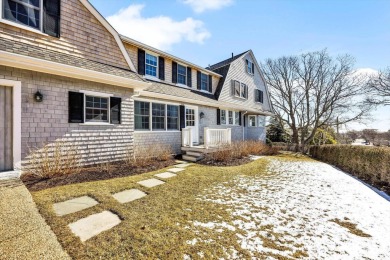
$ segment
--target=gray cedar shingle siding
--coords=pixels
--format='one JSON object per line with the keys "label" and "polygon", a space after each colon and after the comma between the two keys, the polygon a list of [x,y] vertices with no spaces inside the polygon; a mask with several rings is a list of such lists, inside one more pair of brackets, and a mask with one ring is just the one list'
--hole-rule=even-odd
{"label": "gray cedar shingle siding", "polygon": [[46,49],[41,47],[28,44],[7,39],[0,39],[0,50],[8,52],[31,57],[45,60],[58,63],[72,66],[95,71],[109,74],[117,76],[124,77],[137,80],[144,81],[141,77],[134,72],[129,70],[116,67],[98,62],[75,56],[56,51]]}

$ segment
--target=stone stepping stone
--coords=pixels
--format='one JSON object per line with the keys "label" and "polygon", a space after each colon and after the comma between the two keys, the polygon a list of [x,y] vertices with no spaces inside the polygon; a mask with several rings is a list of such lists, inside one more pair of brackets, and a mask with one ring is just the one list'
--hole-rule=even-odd
{"label": "stone stepping stone", "polygon": [[183,164],[188,162],[181,160],[180,160],[175,160],[175,163],[178,164]]}
{"label": "stone stepping stone", "polygon": [[169,172],[165,172],[158,174],[154,175],[154,176],[165,179],[173,177],[176,177],[177,175],[173,173]]}
{"label": "stone stepping stone", "polygon": [[127,203],[141,198],[147,196],[147,194],[137,189],[131,189],[129,190],[124,190],[124,191],[113,194],[113,197],[119,202],[123,204],[123,203]]}
{"label": "stone stepping stone", "polygon": [[181,163],[183,164],[179,164],[175,165],[175,167],[184,168],[189,166],[192,164],[185,163]]}
{"label": "stone stepping stone", "polygon": [[62,216],[76,212],[92,207],[98,204],[98,202],[92,198],[88,196],[83,196],[77,198],[58,203],[55,203],[53,206],[55,212],[58,216]]}
{"label": "stone stepping stone", "polygon": [[117,215],[109,211],[103,211],[103,212],[96,214],[91,215],[85,218],[79,220],[68,225],[73,233],[80,238],[81,241],[84,242],[89,239],[99,234],[104,231],[108,230],[119,224],[121,221]]}
{"label": "stone stepping stone", "polygon": [[186,170],[182,168],[172,168],[170,169],[166,170],[173,173],[177,173]]}
{"label": "stone stepping stone", "polygon": [[148,179],[143,181],[136,182],[139,184],[145,187],[150,188],[166,183],[162,181],[154,178],[150,178],[152,179]]}
{"label": "stone stepping stone", "polygon": [[252,161],[260,159],[266,157],[264,156],[259,156],[251,155],[249,156],[250,160],[254,160]]}

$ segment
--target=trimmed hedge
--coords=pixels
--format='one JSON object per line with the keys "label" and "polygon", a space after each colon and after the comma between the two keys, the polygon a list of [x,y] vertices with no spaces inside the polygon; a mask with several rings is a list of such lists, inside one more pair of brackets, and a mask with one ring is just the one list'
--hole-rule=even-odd
{"label": "trimmed hedge", "polygon": [[377,185],[390,186],[390,148],[384,147],[359,146],[345,145],[323,145],[321,146],[311,146],[309,152],[312,157],[336,166],[343,170],[352,174],[361,179]]}

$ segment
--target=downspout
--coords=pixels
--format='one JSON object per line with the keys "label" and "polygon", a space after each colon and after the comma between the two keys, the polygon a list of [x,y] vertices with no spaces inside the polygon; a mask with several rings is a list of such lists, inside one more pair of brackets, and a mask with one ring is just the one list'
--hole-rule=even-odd
{"label": "downspout", "polygon": [[245,115],[249,112],[247,111],[246,111],[242,113],[242,123],[243,127],[242,125],[243,129],[241,130],[243,130],[242,135],[242,141],[245,141],[245,128],[244,123]]}
{"label": "downspout", "polygon": [[[136,90],[132,93],[134,93],[131,97],[130,99],[134,101],[134,97],[139,97],[141,95],[141,91],[138,90],[137,92]],[[133,149],[133,160],[135,161],[136,158],[135,153],[135,149]],[[134,118],[134,102],[133,104],[133,116]],[[135,121],[134,123],[133,127],[135,128]],[[133,118],[133,122],[134,121],[136,120]],[[133,146],[134,148],[134,144],[133,142]],[[133,139],[134,141],[134,136]],[[134,134],[134,131],[133,132]]]}

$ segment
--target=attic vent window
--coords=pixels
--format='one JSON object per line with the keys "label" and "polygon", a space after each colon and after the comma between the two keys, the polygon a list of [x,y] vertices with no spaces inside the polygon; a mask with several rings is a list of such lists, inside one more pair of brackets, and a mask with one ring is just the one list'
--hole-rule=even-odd
{"label": "attic vent window", "polygon": [[28,30],[33,29],[47,34],[51,36],[58,37],[60,36],[60,9],[61,1],[59,0],[0,0],[0,5],[3,1],[2,10],[2,15],[0,20],[12,22],[16,26],[18,26]]}

